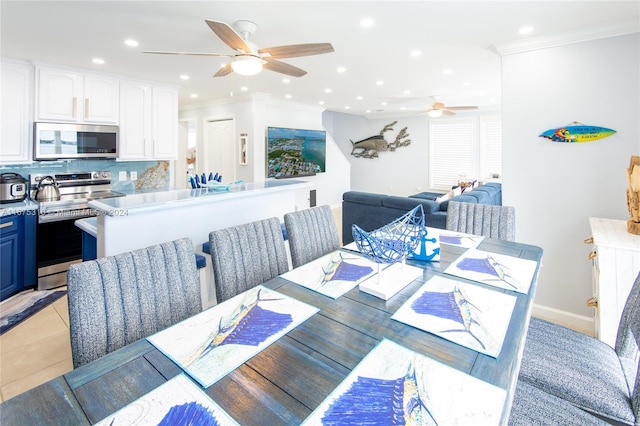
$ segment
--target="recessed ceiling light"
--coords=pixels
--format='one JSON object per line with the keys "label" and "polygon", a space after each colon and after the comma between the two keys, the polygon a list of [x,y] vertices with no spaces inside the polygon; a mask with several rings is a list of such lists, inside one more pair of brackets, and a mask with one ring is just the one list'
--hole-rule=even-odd
{"label": "recessed ceiling light", "polygon": [[349,107],[348,105],[344,107],[345,110],[349,110],[350,109],[350,105]]}
{"label": "recessed ceiling light", "polygon": [[331,93],[332,91],[332,89],[331,88],[327,88],[323,91],[326,93]]}
{"label": "recessed ceiling light", "polygon": [[422,55],[422,52],[419,50],[414,50],[410,52],[410,56],[413,57],[418,57]]}
{"label": "recessed ceiling light", "polygon": [[400,107],[401,110],[405,110],[408,109],[404,106]]}
{"label": "recessed ceiling light", "polygon": [[346,70],[346,68],[342,66],[340,66],[337,68],[337,72],[340,73],[344,73]]}
{"label": "recessed ceiling light", "polygon": [[323,101],[319,101],[318,103],[319,105],[323,105],[326,103]]}
{"label": "recessed ceiling light", "polygon": [[198,98],[198,94],[194,93],[193,93],[189,96],[192,98]]}
{"label": "recessed ceiling light", "polygon": [[359,100],[363,100],[363,96],[357,96],[356,99]]}
{"label": "recessed ceiling light", "polygon": [[449,68],[445,68],[444,70],[443,68],[442,74],[444,75],[448,75],[452,74],[453,70]]}
{"label": "recessed ceiling light", "polygon": [[287,99],[291,99],[292,97],[292,95],[290,94],[286,94],[285,97]]}
{"label": "recessed ceiling light", "polygon": [[404,90],[403,94],[404,93],[406,95],[412,94],[411,93],[411,91],[409,90]]}
{"label": "recessed ceiling light", "polygon": [[137,47],[139,44],[136,40],[132,39],[126,39],[124,42],[124,44],[130,47]]}
{"label": "recessed ceiling light", "polygon": [[463,86],[467,87],[471,85],[472,84],[468,81],[464,81],[463,84]]}
{"label": "recessed ceiling light", "polygon": [[239,89],[242,91],[247,91],[249,90],[247,86],[243,86]]}
{"label": "recessed ceiling light", "polygon": [[365,113],[371,113],[371,110],[369,109],[365,111],[367,112]]}
{"label": "recessed ceiling light", "polygon": [[387,104],[388,103],[384,101],[382,102],[381,103],[382,106],[386,106]]}
{"label": "recessed ceiling light", "polygon": [[529,33],[533,32],[533,27],[529,26],[524,26],[519,29],[518,32],[520,35],[531,34]]}
{"label": "recessed ceiling light", "polygon": [[100,65],[105,63],[105,61],[103,59],[99,58],[95,58],[91,61],[95,64],[100,64]]}
{"label": "recessed ceiling light", "polygon": [[373,24],[373,20],[370,18],[365,18],[360,21],[360,26],[363,28],[367,28],[372,26]]}
{"label": "recessed ceiling light", "polygon": [[380,80],[378,80],[377,82],[376,80],[376,85],[380,86],[384,84],[384,81]]}
{"label": "recessed ceiling light", "polygon": [[185,80],[189,80],[190,77],[188,75],[184,74],[182,74],[181,76],[180,74],[180,79]]}
{"label": "recessed ceiling light", "polygon": [[286,84],[290,83],[290,79],[288,78],[283,78],[282,81],[282,83]]}

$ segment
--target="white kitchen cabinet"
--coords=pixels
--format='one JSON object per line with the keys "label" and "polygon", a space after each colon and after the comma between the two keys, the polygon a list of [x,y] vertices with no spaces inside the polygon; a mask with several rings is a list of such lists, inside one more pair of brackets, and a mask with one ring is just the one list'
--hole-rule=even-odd
{"label": "white kitchen cabinet", "polygon": [[84,73],[69,69],[60,69],[44,67],[38,67],[36,81],[36,119],[40,121],[58,121],[78,123],[118,124],[119,116],[119,79],[105,75]]}
{"label": "white kitchen cabinet", "polygon": [[592,263],[592,275],[594,296],[589,304],[594,305],[595,321],[595,335],[599,339],[613,347],[615,343],[618,327],[623,309],[635,279],[640,271],[640,235],[635,235],[627,232],[626,221],[600,218],[589,218],[592,235],[593,249],[590,256]]}
{"label": "white kitchen cabinet", "polygon": [[143,82],[122,81],[120,97],[121,102],[120,109],[119,160],[171,160],[176,158],[177,154],[178,88],[153,85]]}
{"label": "white kitchen cabinet", "polygon": [[31,163],[31,138],[32,126],[31,115],[33,100],[33,67],[28,64],[15,61],[1,60],[1,85],[0,89],[2,120],[0,127],[0,163],[4,164],[15,163]]}

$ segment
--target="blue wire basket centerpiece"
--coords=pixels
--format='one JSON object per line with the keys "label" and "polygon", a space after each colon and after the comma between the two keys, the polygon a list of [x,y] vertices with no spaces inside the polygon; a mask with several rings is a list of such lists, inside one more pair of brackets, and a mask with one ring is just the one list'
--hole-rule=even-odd
{"label": "blue wire basket centerpiece", "polygon": [[390,223],[382,227],[370,232],[366,232],[355,224],[352,227],[353,238],[360,253],[367,258],[377,263],[395,263],[399,261],[403,261],[410,253],[414,251],[421,240],[426,234],[424,211],[422,205],[418,205],[407,213]]}

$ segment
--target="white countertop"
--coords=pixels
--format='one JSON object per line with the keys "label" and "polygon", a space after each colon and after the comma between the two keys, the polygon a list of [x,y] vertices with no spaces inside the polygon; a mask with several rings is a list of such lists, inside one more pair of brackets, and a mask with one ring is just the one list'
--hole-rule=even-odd
{"label": "white countertop", "polygon": [[88,218],[80,219],[75,221],[75,226],[79,228],[93,237],[97,237],[97,217],[90,217]]}
{"label": "white countertop", "polygon": [[246,183],[231,185],[227,191],[218,191],[213,188],[174,190],[128,195],[124,197],[109,198],[90,201],[88,206],[103,214],[113,217],[145,213],[190,205],[203,203],[216,202],[243,197],[253,196],[265,191],[273,192],[293,190],[313,186],[312,183],[299,180],[289,179],[285,180],[269,180],[261,182]]}
{"label": "white countertop", "polygon": [[38,208],[38,203],[30,200],[28,198],[22,201],[9,203],[0,204],[0,217],[9,215],[20,214],[25,214],[25,212],[30,212],[27,214],[36,214],[35,212]]}

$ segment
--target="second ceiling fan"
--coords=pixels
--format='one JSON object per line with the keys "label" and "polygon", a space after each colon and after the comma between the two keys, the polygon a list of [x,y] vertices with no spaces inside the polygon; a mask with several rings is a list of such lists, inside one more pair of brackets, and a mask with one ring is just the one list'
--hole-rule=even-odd
{"label": "second ceiling fan", "polygon": [[225,76],[233,72],[243,75],[254,75],[260,72],[262,68],[294,77],[300,77],[308,73],[304,70],[277,59],[308,56],[329,53],[335,51],[331,43],[312,43],[280,46],[258,49],[256,45],[249,40],[249,36],[256,31],[257,25],[251,21],[241,20],[234,23],[234,28],[223,22],[208,20],[204,20],[211,29],[225,44],[234,49],[235,53],[178,52],[160,51],[147,51],[143,53],[161,54],[208,56],[231,57],[231,62],[223,66],[213,77],[220,77]]}
{"label": "second ceiling fan", "polygon": [[430,117],[439,117],[443,115],[443,114],[448,115],[455,115],[455,111],[475,110],[479,108],[476,106],[452,106],[450,107],[446,106],[441,102],[435,101],[431,107],[431,108],[426,111]]}

